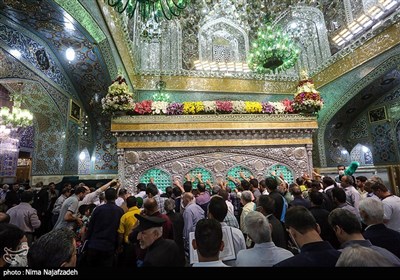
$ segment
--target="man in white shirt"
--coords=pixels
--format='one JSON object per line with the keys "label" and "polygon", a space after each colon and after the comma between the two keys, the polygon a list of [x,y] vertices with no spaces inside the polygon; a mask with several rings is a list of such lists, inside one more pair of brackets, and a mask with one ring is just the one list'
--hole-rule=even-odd
{"label": "man in white shirt", "polygon": [[[214,219],[220,222],[223,229],[226,228],[228,229],[222,232],[224,233],[231,234],[230,238],[233,242],[233,247],[235,254],[235,259],[240,250],[246,249],[246,245],[243,233],[237,228],[232,227],[223,222],[228,212],[227,206],[223,198],[215,194],[211,199],[208,208],[208,219]],[[225,264],[231,266],[235,266],[235,260],[233,259],[224,261]],[[224,239],[228,239],[225,236]]]}
{"label": "man in white shirt", "polygon": [[115,184],[119,184],[119,183],[118,179],[114,179],[100,187],[96,190],[92,192],[90,192],[90,189],[86,186],[83,183],[83,187],[87,188],[88,194],[79,202],[79,206],[86,204],[94,204],[98,205],[100,204],[99,195],[106,190],[106,189]]}
{"label": "man in white shirt", "polygon": [[227,267],[219,258],[219,253],[223,250],[224,246],[221,224],[217,220],[211,219],[203,219],[197,222],[195,233],[195,239],[193,239],[192,244],[193,248],[197,251],[199,262],[193,264],[193,267]]}
{"label": "man in white shirt", "polygon": [[279,262],[280,262],[293,256],[293,253],[283,248],[277,247],[271,239],[271,227],[266,217],[262,213],[255,211],[248,213],[245,219],[246,227],[248,231],[248,236],[252,239],[255,244],[253,248],[240,251],[237,256],[236,262],[236,266],[258,266],[271,267]]}
{"label": "man in white shirt", "polygon": [[398,196],[391,194],[391,193],[386,186],[380,183],[375,183],[372,187],[373,193],[381,199],[384,207],[384,222],[387,227],[396,231],[400,233],[400,199]]}

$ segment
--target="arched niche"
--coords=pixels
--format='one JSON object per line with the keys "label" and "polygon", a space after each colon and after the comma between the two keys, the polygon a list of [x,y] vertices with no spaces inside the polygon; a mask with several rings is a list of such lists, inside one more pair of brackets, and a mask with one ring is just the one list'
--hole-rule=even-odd
{"label": "arched niche", "polygon": [[[198,178],[198,174],[201,174],[201,179],[205,184],[208,179],[212,184],[214,181],[213,175],[211,171],[205,168],[201,167],[197,167],[192,169],[186,173],[188,174],[196,180],[193,183],[194,187],[196,187],[199,182]],[[186,174],[184,175],[186,176]]]}
{"label": "arched niche", "polygon": [[226,179],[228,183],[227,186],[229,186],[232,190],[236,188],[236,185],[227,178],[232,177],[236,179],[242,180],[240,173],[244,173],[242,174],[246,177],[244,178],[249,178],[250,176],[254,176],[251,170],[243,166],[239,165],[238,165],[228,170]]}
{"label": "arched niche", "polygon": [[373,165],[373,158],[371,150],[368,147],[361,144],[357,144],[351,151],[350,153],[350,157],[351,161],[356,161],[360,163],[360,165]]}
{"label": "arched niche", "polygon": [[294,182],[295,179],[293,175],[294,173],[292,169],[285,165],[277,164],[275,164],[273,165],[267,169],[265,176],[266,177],[271,176],[274,172],[275,176],[280,176],[280,174],[282,174],[286,182],[290,183],[289,184]]}
{"label": "arched niche", "polygon": [[[160,24],[149,22],[145,24],[138,22],[135,29],[134,44],[136,48],[135,55],[138,62],[139,71],[179,71],[182,67],[182,55],[181,51],[182,37],[182,30],[179,21],[173,20]],[[150,29],[149,24],[154,24]]]}
{"label": "arched niche", "polygon": [[289,71],[295,71],[295,68],[300,69],[307,69],[311,73],[324,63],[331,55],[331,54],[327,32],[323,13],[317,8],[308,6],[294,6],[289,9],[277,22],[282,28],[298,45],[301,49],[300,56],[296,67]]}
{"label": "arched niche", "polygon": [[246,55],[249,50],[249,41],[247,33],[243,28],[231,20],[224,17],[222,17],[207,22],[199,28],[199,59],[202,61],[225,62],[246,62]]}
{"label": "arched niche", "polygon": [[0,83],[11,92],[15,92],[18,84],[22,83],[24,88],[21,94],[23,95],[22,108],[28,109],[34,116],[33,121],[34,133],[29,136],[30,138],[23,141],[32,141],[36,145],[28,152],[32,152],[32,175],[44,175],[61,174],[64,166],[64,145],[63,140],[66,134],[65,119],[56,104],[54,100],[45,87],[41,83],[34,80],[19,78],[7,78],[5,79],[0,79]]}
{"label": "arched niche", "polygon": [[165,192],[165,188],[172,185],[171,179],[171,175],[167,172],[161,169],[157,168],[151,168],[153,169],[149,169],[145,172],[143,174],[140,178],[140,183],[145,183],[145,184],[149,183],[151,178],[155,179],[154,180],[154,184],[158,187],[157,188]]}
{"label": "arched niche", "polygon": [[337,146],[330,146],[329,149],[329,155],[334,165],[341,164],[346,165],[350,164],[350,155],[347,149],[341,145]]}

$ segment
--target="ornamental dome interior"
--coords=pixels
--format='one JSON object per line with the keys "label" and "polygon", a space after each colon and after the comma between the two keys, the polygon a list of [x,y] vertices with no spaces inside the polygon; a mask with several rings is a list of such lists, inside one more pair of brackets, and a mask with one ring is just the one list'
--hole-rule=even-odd
{"label": "ornamental dome interior", "polygon": [[[3,127],[0,132],[0,183],[21,177],[32,180],[56,181],[65,176],[79,176],[83,178],[109,178],[118,173],[118,155],[115,135],[110,131],[111,117],[102,113],[101,101],[107,94],[108,88],[119,74],[124,77],[137,102],[150,99],[162,89],[174,102],[216,100],[272,102],[292,98],[304,71],[311,80],[325,102],[317,117],[318,127],[313,136],[313,165],[323,171],[333,172],[338,164],[348,165],[353,160],[359,161],[361,170],[375,172],[396,166],[400,160],[400,21],[398,0],[262,0],[177,0],[171,1],[97,0],[0,0],[0,107],[13,107],[10,97],[21,96],[21,108],[29,110],[33,116],[32,127],[14,132],[18,141],[18,162],[5,156],[10,150],[9,136]],[[265,26],[270,26],[272,37],[280,32],[297,47],[298,54],[295,60],[286,62],[286,58],[277,58],[276,53],[288,54],[288,45],[272,46],[268,50],[275,53],[275,60],[269,60],[265,55],[257,65],[264,66],[256,70],[252,56],[269,48],[258,41]],[[26,160],[30,161],[28,171],[15,172]],[[155,10],[147,11],[146,3]]]}

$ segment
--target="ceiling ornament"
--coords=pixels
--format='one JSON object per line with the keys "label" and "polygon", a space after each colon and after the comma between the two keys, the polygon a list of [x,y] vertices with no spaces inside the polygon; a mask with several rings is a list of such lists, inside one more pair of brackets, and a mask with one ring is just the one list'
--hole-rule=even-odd
{"label": "ceiling ornament", "polygon": [[253,42],[249,57],[249,67],[254,71],[261,74],[276,74],[293,67],[299,58],[300,50],[286,33],[282,32],[278,25],[273,26],[267,23],[259,29],[257,33],[257,39]]}
{"label": "ceiling ornament", "polygon": [[186,8],[186,7],[190,0],[108,0],[107,2],[109,6],[113,7],[117,12],[121,13],[121,14],[125,12],[128,17],[132,18],[136,11],[140,14],[141,20],[145,22],[151,18],[154,18],[156,22],[160,22],[165,19],[170,20],[174,17],[179,17],[182,10]]}

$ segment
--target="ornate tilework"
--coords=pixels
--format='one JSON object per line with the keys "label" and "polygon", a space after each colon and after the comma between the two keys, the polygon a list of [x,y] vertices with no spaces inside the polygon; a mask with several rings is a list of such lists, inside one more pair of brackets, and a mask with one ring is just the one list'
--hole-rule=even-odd
{"label": "ornate tilework", "polygon": [[335,165],[342,164],[346,165],[350,164],[350,156],[348,152],[345,148],[341,146],[336,147],[330,146],[329,149],[330,165]]}
{"label": "ornate tilework", "polygon": [[62,173],[64,154],[63,156],[64,148],[63,134],[65,130],[63,117],[52,99],[42,87],[38,83],[25,81],[29,94],[25,94],[24,105],[33,113],[35,130],[34,139],[35,147],[33,156],[32,175],[41,175],[60,174]]}
{"label": "ornate tilework", "polygon": [[391,128],[389,123],[385,123],[377,125],[371,125],[372,140],[373,146],[373,156],[375,164],[379,164],[391,162],[394,162],[398,160],[396,156],[393,139],[389,136],[392,134]]}
{"label": "ornate tilework", "polygon": [[23,130],[22,134],[20,138],[20,148],[24,149],[28,149],[33,150],[34,146],[34,137],[35,133],[34,126],[30,126]]}
{"label": "ornate tilework", "polygon": [[[72,95],[75,91],[69,82],[65,78],[62,71],[59,67],[56,62],[53,58],[50,52],[46,52],[49,61],[48,63],[52,66],[45,70],[39,65],[35,54],[38,50],[46,50],[45,46],[28,37],[19,31],[4,24],[5,23],[0,22],[0,40],[5,44],[11,49],[17,49],[23,54],[23,58],[31,63],[35,67],[37,71],[41,72],[60,86],[67,92],[70,92]],[[74,97],[76,98],[76,94]]]}
{"label": "ornate tilework", "polygon": [[381,101],[384,102],[394,102],[392,101],[396,100],[400,98],[400,89],[396,89],[398,90],[395,90],[392,94],[385,96],[383,100]]}
{"label": "ornate tilework", "polygon": [[103,122],[99,121],[96,125],[96,147],[95,156],[94,173],[115,173],[118,169],[118,164],[116,144],[116,138],[112,134],[109,129],[110,125],[110,120],[103,119]]}
{"label": "ornate tilework", "polygon": [[64,173],[67,174],[77,174],[78,172],[79,154],[78,146],[79,148],[78,142],[79,128],[78,124],[73,121],[69,121],[68,124],[68,128],[66,138],[65,140],[66,144],[66,152],[64,168]]}
{"label": "ornate tilework", "polygon": [[[316,162],[321,166],[334,166],[335,159],[331,158],[330,147],[325,144],[330,142],[324,139],[330,139],[331,130],[339,123],[351,125],[350,119],[359,114],[366,108],[372,105],[373,101],[384,92],[388,92],[396,84],[381,84],[378,88],[376,80],[387,74],[388,76],[398,64],[400,60],[399,50],[400,46],[396,46],[380,56],[372,60],[367,62],[362,66],[348,73],[341,77],[335,82],[323,87],[320,90],[325,102],[324,109],[319,114],[319,125],[320,129],[317,132],[317,141],[314,146],[319,152],[319,158],[320,162]],[[347,138],[343,132],[343,138],[339,138],[342,142],[346,142]],[[341,130],[349,131],[351,128],[346,125]],[[348,113],[349,108],[357,108],[357,110]],[[375,150],[373,150],[374,161],[376,164]],[[370,88],[365,86],[371,84]],[[354,133],[350,134],[354,137]]]}
{"label": "ornate tilework", "polygon": [[8,138],[0,138],[0,176],[7,176],[11,177],[16,176],[17,163],[18,157],[18,139]]}
{"label": "ornate tilework", "polygon": [[366,114],[364,113],[360,118],[355,121],[351,129],[350,130],[350,138],[354,140],[356,139],[365,138],[369,136],[368,133],[368,120]]}

